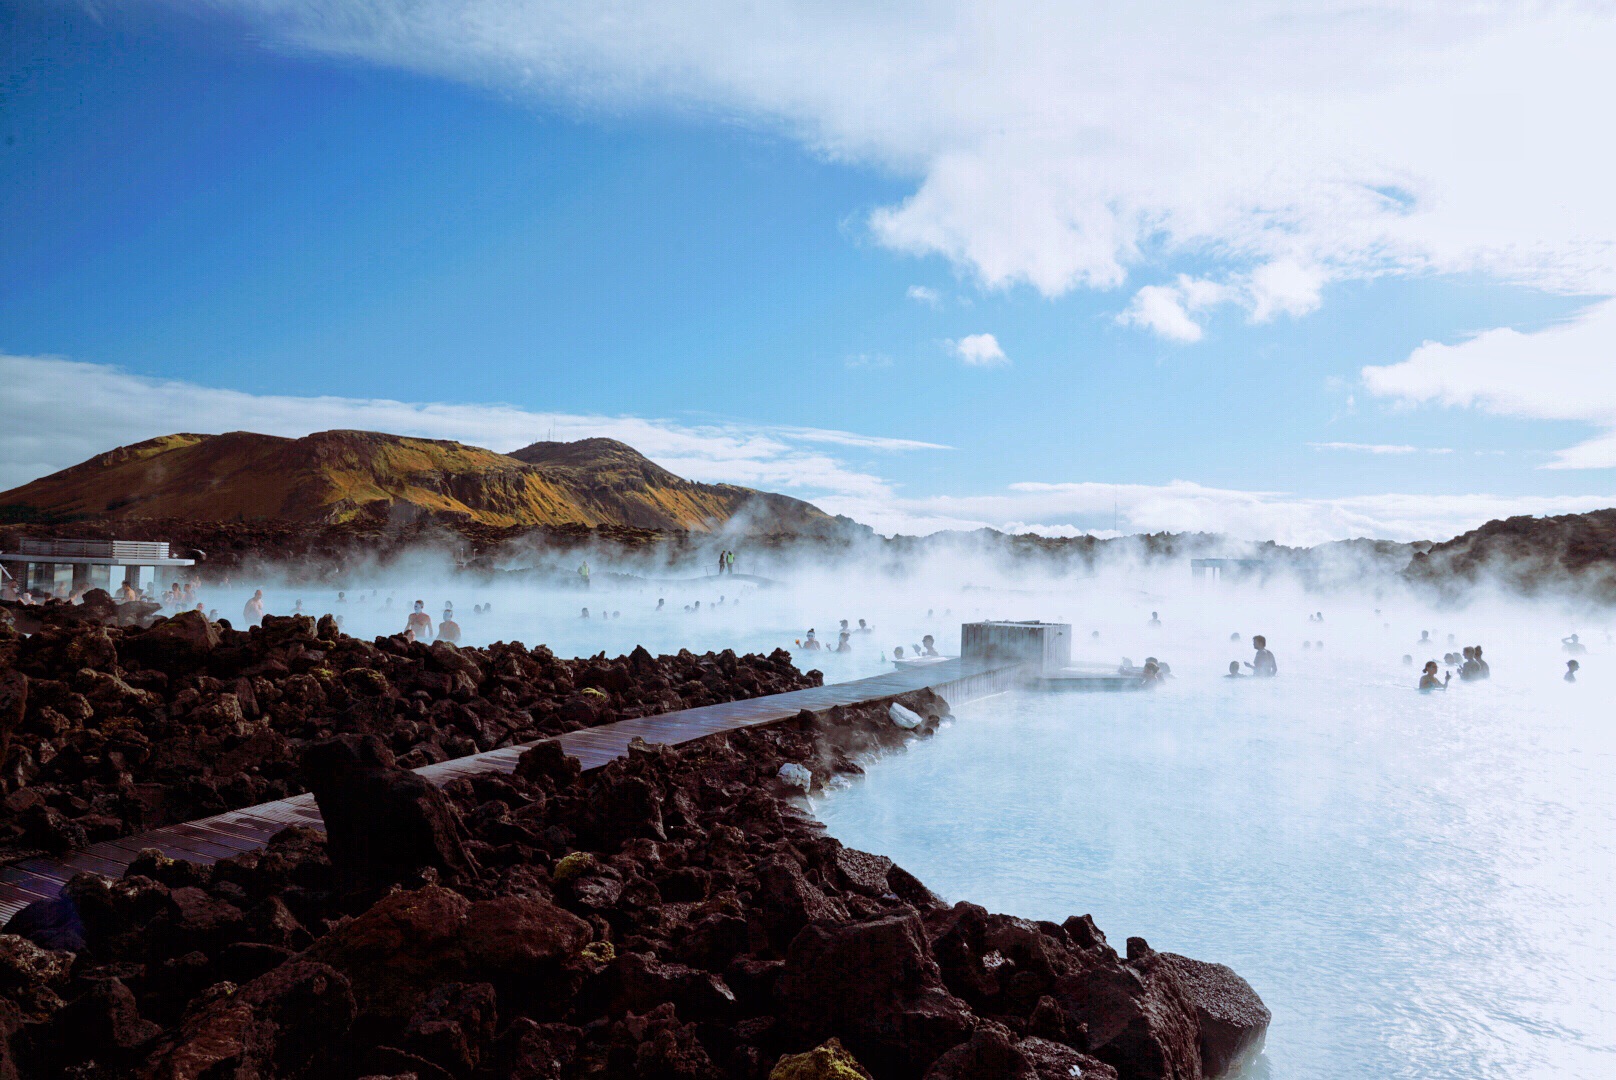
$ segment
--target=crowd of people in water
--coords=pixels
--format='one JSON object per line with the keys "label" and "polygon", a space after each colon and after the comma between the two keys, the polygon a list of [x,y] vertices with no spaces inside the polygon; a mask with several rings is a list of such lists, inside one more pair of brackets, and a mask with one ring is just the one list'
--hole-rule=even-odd
{"label": "crowd of people in water", "polygon": [[[1422,693],[1448,689],[1455,677],[1462,683],[1486,681],[1492,674],[1482,645],[1458,646],[1455,634],[1447,634],[1445,652],[1421,664],[1416,686]],[[156,603],[162,615],[191,610],[214,622],[220,620],[218,609],[208,607],[197,581],[173,581],[164,589],[157,583],[145,589],[127,580],[112,591],[115,601]],[[445,601],[435,622],[424,600],[416,599],[405,614],[400,632],[411,641],[461,643],[463,632],[452,601]],[[832,640],[822,640],[813,626],[792,643],[798,652],[853,653],[855,640],[875,633],[875,628],[863,617],[854,624],[842,618]],[[1225,679],[1271,678],[1279,675],[1279,666],[1264,634],[1250,637],[1251,659],[1230,661]],[[378,588],[350,599],[346,591],[336,592],[333,615],[341,628],[345,611],[365,605],[368,623],[394,618],[393,596],[382,597]],[[79,603],[90,586],[65,591],[59,586],[51,591],[23,588],[7,574],[0,582],[0,599],[29,605],[57,598]],[[934,635],[925,633],[918,642],[890,646],[890,662],[901,665],[942,660]],[[1171,666],[1154,655],[1139,665],[1124,657],[1116,673],[1139,679],[1144,686],[1156,686],[1173,677]],[[1561,648],[1568,657],[1562,679],[1575,684],[1588,649],[1577,632],[1561,638]],[[256,626],[268,614],[263,589],[256,589],[242,607],[242,626]],[[741,599],[723,594],[705,604],[699,599],[683,605],[686,615],[740,606]],[[1402,654],[1402,665],[1413,668],[1417,652],[1443,647],[1429,630],[1422,630],[1412,652]],[[621,619],[622,611],[582,607],[579,619],[607,621]],[[718,574],[734,574],[735,552],[726,549],[718,554]],[[1147,632],[1160,632],[1164,625],[1159,611],[1152,610],[1145,624]],[[1304,652],[1324,651],[1325,641],[1308,637],[1300,645]],[[1323,611],[1308,613],[1307,622],[1315,626],[1326,623]],[[577,569],[586,588],[592,572],[586,560]],[[471,609],[477,617],[492,611],[493,603],[478,603]],[[653,612],[671,611],[666,596],[657,598]],[[295,600],[290,614],[303,614],[303,600]],[[1091,644],[1101,641],[1099,629],[1091,632]],[[1229,642],[1239,644],[1243,637],[1235,631]],[[927,622],[936,620],[935,609],[927,611]],[[888,663],[888,652],[883,648],[879,659]],[[1391,631],[1390,623],[1382,623],[1382,630]]]}

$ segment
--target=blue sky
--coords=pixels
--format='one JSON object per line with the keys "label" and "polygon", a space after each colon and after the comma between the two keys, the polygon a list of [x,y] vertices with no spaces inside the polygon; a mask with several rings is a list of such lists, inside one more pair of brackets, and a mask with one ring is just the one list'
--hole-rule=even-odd
{"label": "blue sky", "polygon": [[[785,489],[893,531],[982,524],[1072,532],[1129,528],[1211,528],[1302,542],[1355,534],[1440,537],[1498,515],[1606,506],[1616,463],[1608,221],[1491,213],[1515,188],[1470,192],[1469,157],[1424,161],[1395,142],[1371,143],[1377,164],[1345,186],[1335,165],[1273,189],[1275,170],[1186,145],[1185,184],[1164,184],[1156,156],[1182,134],[1117,127],[1149,151],[1082,162],[1090,135],[1050,152],[1046,93],[1087,103],[1084,86],[998,91],[1009,56],[991,56],[992,94],[975,89],[965,116],[991,134],[951,143],[954,115],[906,89],[844,90],[822,49],[798,83],[733,58],[778,43],[778,28],[741,23],[731,44],[665,34],[622,56],[612,27],[575,27],[562,47],[543,6],[513,13],[494,2],[452,8],[455,20],[518,18],[543,48],[508,30],[468,43],[439,39],[440,27],[372,27],[337,3],[311,25],[269,3],[221,4],[202,17],[167,6],[0,5],[0,366],[7,392],[4,482],[15,483],[159,431],[377,426],[513,448],[533,439],[614,433],[689,476]],[[1455,84],[1492,54],[1465,33],[1451,42]],[[1203,59],[1210,73],[1232,71],[1262,25]],[[864,52],[847,61],[851,84],[880,67]],[[864,27],[878,58],[892,27]],[[1080,107],[1072,130],[1105,127]],[[1261,146],[1297,138],[1265,125]],[[1346,74],[1353,109],[1369,93]],[[1301,76],[1277,72],[1277,99]],[[1449,85],[1431,76],[1435,110]]]}

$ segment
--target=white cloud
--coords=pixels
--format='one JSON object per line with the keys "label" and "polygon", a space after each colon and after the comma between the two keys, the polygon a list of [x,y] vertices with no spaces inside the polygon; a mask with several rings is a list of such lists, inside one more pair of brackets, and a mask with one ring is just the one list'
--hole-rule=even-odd
{"label": "white cloud", "polygon": [[1573,320],[1528,334],[1508,328],[1494,329],[1453,345],[1427,341],[1398,364],[1364,367],[1361,374],[1370,392],[1401,404],[1474,408],[1497,415],[1530,419],[1580,422],[1603,429],[1602,434],[1559,452],[1548,468],[1616,468],[1616,301],[1606,301],[1590,307]]}
{"label": "white cloud", "polygon": [[1142,326],[1167,339],[1183,343],[1195,343],[1203,337],[1203,327],[1192,318],[1187,311],[1187,299],[1177,287],[1153,285],[1140,288],[1128,309],[1117,317],[1121,324]]}
{"label": "white cloud", "polygon": [[912,285],[908,288],[906,296],[910,299],[936,309],[941,306],[941,297],[938,291],[927,286],[919,285]]}
{"label": "white cloud", "polygon": [[1321,271],[1286,260],[1261,265],[1248,274],[1230,274],[1225,281],[1181,275],[1171,284],[1140,287],[1129,307],[1116,318],[1121,325],[1138,325],[1172,341],[1195,343],[1203,337],[1203,325],[1194,317],[1218,306],[1233,305],[1245,310],[1250,323],[1269,322],[1278,315],[1301,316],[1318,308],[1325,277]]}
{"label": "white cloud", "polygon": [[1605,2],[1513,3],[1486,0],[1254,0],[1239,4],[1158,0],[1128,5],[1051,5],[1043,0],[972,0],[864,5],[785,0],[765,5],[726,0],[661,5],[647,0],[425,0],[401,6],[363,0],[217,0],[270,42],[439,74],[599,112],[678,110],[779,129],[828,158],[866,164],[914,179],[912,194],[869,215],[873,236],[896,250],[947,257],[989,288],[1024,282],[1051,296],[1078,287],[1114,288],[1143,260],[1187,254],[1249,278],[1252,318],[1312,310],[1325,281],[1390,272],[1473,271],[1568,291],[1616,292],[1616,201],[1607,196],[1612,152],[1598,133],[1601,103],[1616,99],[1616,12]]}
{"label": "white cloud", "polygon": [[1380,455],[1393,455],[1412,454],[1421,452],[1440,455],[1453,453],[1452,448],[1423,448],[1410,445],[1396,444],[1367,444],[1351,442],[1308,442],[1309,447],[1318,450],[1346,451]]}
{"label": "white cloud", "polygon": [[811,447],[817,444],[886,452],[944,449],[940,444],[812,428],[733,424],[684,425],[669,420],[534,412],[507,405],[412,403],[381,399],[259,395],[128,374],[111,367],[56,358],[0,356],[0,490],[5,490],[119,446],[174,432],[244,430],[293,437],[328,429],[361,429],[461,441],[505,452],[544,438],[567,440],[603,436],[625,441],[678,475],[701,481],[738,483],[813,497],[824,493],[883,500],[892,494],[889,482]]}
{"label": "white cloud", "polygon": [[1011,362],[992,333],[981,333],[966,336],[947,343],[949,349],[965,364],[969,366],[988,367],[1005,365]]}
{"label": "white cloud", "polygon": [[683,477],[787,491],[889,533],[982,528],[1061,535],[1105,534],[1115,504],[1123,531],[1205,530],[1296,544],[1363,535],[1395,539],[1445,538],[1493,518],[1514,514],[1577,512],[1609,506],[1608,497],[1512,498],[1487,495],[1378,495],[1316,500],[1279,493],[1217,489],[1182,481],[1161,485],[1024,482],[988,495],[905,497],[890,479],[855,468],[813,447],[823,445],[886,453],[941,449],[941,444],[824,429],[734,424],[687,425],[656,419],[531,412],[507,405],[428,404],[376,399],[259,395],[131,375],[110,367],[53,358],[0,356],[0,491],[76,463],[108,449],[176,431],[248,430],[293,437],[322,429],[353,428],[457,440],[506,452],[546,436],[566,440],[597,436],[621,439]]}

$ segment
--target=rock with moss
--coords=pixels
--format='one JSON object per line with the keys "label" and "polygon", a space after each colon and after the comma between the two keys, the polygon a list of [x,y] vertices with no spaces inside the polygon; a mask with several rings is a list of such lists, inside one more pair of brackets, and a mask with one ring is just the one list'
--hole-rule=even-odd
{"label": "rock with moss", "polygon": [[824,1043],[805,1053],[782,1056],[769,1074],[769,1080],[871,1080],[870,1075],[836,1038],[832,1037]]}

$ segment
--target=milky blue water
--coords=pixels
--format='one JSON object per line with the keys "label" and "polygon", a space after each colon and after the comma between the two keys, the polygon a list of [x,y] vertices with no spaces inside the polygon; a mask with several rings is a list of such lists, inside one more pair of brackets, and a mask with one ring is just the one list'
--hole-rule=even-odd
{"label": "milky blue water", "polygon": [[[830,683],[888,671],[892,648],[930,632],[950,652],[967,617],[1046,618],[1074,623],[1078,660],[1112,662],[1154,655],[1171,662],[1176,677],[1155,694],[1011,694],[965,706],[938,737],[870,764],[866,778],[815,803],[833,833],[853,846],[890,855],[944,895],[1020,915],[1057,919],[1090,912],[1116,944],[1135,934],[1162,948],[1229,964],[1249,979],[1275,1014],[1266,1049],[1252,1075],[1283,1080],[1616,1078],[1616,782],[1616,646],[1604,617],[1550,605],[1478,604],[1466,612],[1431,611],[1392,591],[1317,599],[1292,588],[1200,589],[1181,571],[965,584],[984,579],[977,564],[926,566],[907,580],[852,576],[845,566],[800,571],[786,588],[763,589],[722,579],[600,583],[588,593],[476,585],[418,574],[358,586],[346,596],[269,586],[269,611],[343,611],[347,630],[365,636],[401,632],[411,600],[423,597],[434,620],[452,600],[468,645],[503,639],[550,645],[560,656],[619,655],[642,643],[653,651],[791,648],[801,669],[819,668]],[[1419,663],[1475,642],[1485,643],[1494,678],[1423,697],[1413,689]],[[1250,633],[1265,632],[1280,661],[1277,680],[1222,679],[1229,660],[1250,659]],[[832,642],[839,618],[873,623],[845,655],[799,648],[809,626]],[[1559,637],[1581,626],[1590,646],[1578,684],[1566,685]],[[232,619],[251,590],[237,586],[204,597]],[[1326,624],[1306,617],[1328,607]]]}
{"label": "milky blue water", "polygon": [[1277,680],[1222,679],[1219,660],[1249,655],[1249,646],[1226,646],[1194,664],[1174,663],[1175,681],[1152,694],[1011,694],[967,705],[938,737],[873,764],[866,778],[815,803],[834,835],[853,846],[890,855],[949,899],[968,899],[999,911],[1052,920],[1090,912],[1115,945],[1138,934],[1156,947],[1229,964],[1251,981],[1275,1015],[1265,1052],[1252,1074],[1276,1079],[1616,1077],[1616,783],[1616,709],[1597,657],[1586,657],[1583,681],[1572,687],[1559,680],[1564,658],[1552,640],[1488,647],[1495,678],[1422,697],[1401,662],[1402,640],[1322,654],[1282,650]]}

